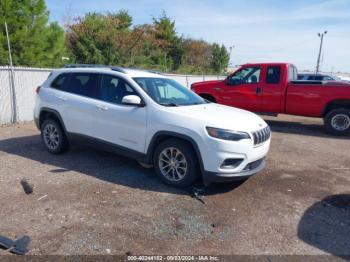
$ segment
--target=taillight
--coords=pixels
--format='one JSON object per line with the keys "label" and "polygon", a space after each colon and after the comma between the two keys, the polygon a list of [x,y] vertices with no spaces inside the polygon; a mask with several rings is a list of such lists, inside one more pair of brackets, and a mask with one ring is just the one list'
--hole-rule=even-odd
{"label": "taillight", "polygon": [[38,86],[36,89],[36,90],[37,95],[40,91],[40,88],[42,87]]}

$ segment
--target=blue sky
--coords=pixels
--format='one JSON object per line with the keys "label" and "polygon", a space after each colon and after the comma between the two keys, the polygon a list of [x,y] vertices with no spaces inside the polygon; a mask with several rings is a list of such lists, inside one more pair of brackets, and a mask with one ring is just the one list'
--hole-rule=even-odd
{"label": "blue sky", "polygon": [[213,42],[221,43],[228,47],[234,45],[231,55],[231,61],[232,65],[242,64],[248,62],[277,61],[293,62],[301,70],[307,69],[314,70],[317,58],[319,43],[318,32],[328,31],[324,40],[323,59],[321,69],[325,71],[343,71],[350,72],[350,0],[295,0],[291,1],[279,0],[251,0],[247,1],[225,0],[128,0],[95,0],[91,1],[85,0],[46,0],[50,13],[50,20],[64,24],[67,17],[73,17],[80,16],[87,12],[97,11],[102,12],[113,12],[122,9],[128,10],[133,17],[135,24],[151,23],[153,17],[158,17],[164,10],[176,23],[177,32],[182,35]]}

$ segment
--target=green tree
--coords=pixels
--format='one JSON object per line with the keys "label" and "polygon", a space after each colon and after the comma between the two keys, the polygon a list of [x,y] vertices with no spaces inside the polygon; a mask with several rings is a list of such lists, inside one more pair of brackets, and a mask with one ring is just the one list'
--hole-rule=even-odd
{"label": "green tree", "polygon": [[226,68],[228,67],[229,59],[229,54],[226,48],[222,44],[221,48],[217,43],[215,43],[212,45],[212,49],[211,68],[214,73],[223,73]]}
{"label": "green tree", "polygon": [[164,61],[166,68],[171,68],[172,70],[176,70],[180,68],[185,51],[183,44],[183,39],[180,37],[178,37],[175,28],[175,21],[173,21],[167,16],[164,11],[160,18],[153,18],[153,23],[155,31],[155,36],[158,41],[159,45],[163,52]]}
{"label": "green tree", "polygon": [[98,13],[87,13],[84,17],[76,19],[74,23],[67,25],[66,40],[67,47],[71,52],[74,61],[78,63],[88,63],[114,65],[126,65],[128,62],[133,51],[137,47],[137,43],[141,41],[140,34],[143,34],[138,30],[131,30],[132,19],[127,12],[123,10],[117,13],[109,13],[105,15]]}
{"label": "green tree", "polygon": [[13,61],[14,65],[43,67],[48,66],[59,66],[62,62],[62,57],[65,53],[64,36],[64,30],[56,23],[48,23],[49,12],[47,10],[44,0],[0,0],[0,64],[7,64],[7,54],[3,51],[7,49],[7,44],[5,34],[4,22],[6,21],[8,25]]}

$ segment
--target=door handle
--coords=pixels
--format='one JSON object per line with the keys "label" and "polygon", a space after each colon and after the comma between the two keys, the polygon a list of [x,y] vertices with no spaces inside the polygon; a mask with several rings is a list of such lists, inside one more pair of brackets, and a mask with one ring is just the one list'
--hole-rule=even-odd
{"label": "door handle", "polygon": [[222,90],[222,88],[213,88],[214,90],[218,90],[216,91]]}
{"label": "door handle", "polygon": [[97,107],[99,110],[106,111],[108,110],[108,107],[101,105],[97,105]]}
{"label": "door handle", "polygon": [[256,94],[260,94],[262,92],[262,88],[258,87],[256,89]]}
{"label": "door handle", "polygon": [[56,97],[60,100],[65,101],[67,101],[67,98],[62,96],[60,96]]}

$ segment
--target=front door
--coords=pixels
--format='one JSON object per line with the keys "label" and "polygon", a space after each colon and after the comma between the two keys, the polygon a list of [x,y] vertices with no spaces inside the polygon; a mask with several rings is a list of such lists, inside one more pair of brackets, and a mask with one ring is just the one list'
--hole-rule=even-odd
{"label": "front door", "polygon": [[262,91],[261,68],[256,66],[249,66],[241,69],[230,76],[226,79],[226,83],[219,91],[219,97],[218,101],[219,103],[231,106],[236,107],[255,112],[261,112],[262,100],[261,93]]}
{"label": "front door", "polygon": [[100,139],[122,147],[144,153],[145,148],[147,117],[147,107],[140,107],[122,104],[123,97],[127,95],[138,95],[134,89],[123,79],[114,75],[109,75],[106,74],[102,75],[101,84],[102,97],[97,105],[97,109],[95,113],[96,122],[94,124],[95,137]]}

